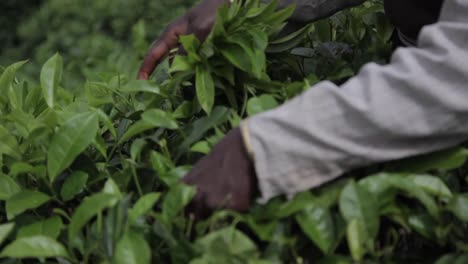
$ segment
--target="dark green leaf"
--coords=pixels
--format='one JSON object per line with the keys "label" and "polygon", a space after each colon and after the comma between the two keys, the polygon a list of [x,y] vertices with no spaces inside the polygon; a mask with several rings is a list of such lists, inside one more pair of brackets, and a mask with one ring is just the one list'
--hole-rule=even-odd
{"label": "dark green leaf", "polygon": [[61,189],[61,196],[64,201],[66,201],[70,200],[76,195],[82,192],[84,189],[86,185],[88,178],[88,174],[84,172],[79,171],[75,171],[67,177]]}
{"label": "dark green leaf", "polygon": [[326,255],[331,253],[332,247],[335,243],[336,236],[335,232],[335,228],[332,216],[329,209],[313,205],[310,205],[304,210],[296,216],[296,219],[304,233],[309,237],[322,252]]}
{"label": "dark green leaf", "polygon": [[15,194],[6,201],[6,205],[7,217],[10,220],[27,210],[36,208],[40,206],[50,200],[49,196],[40,192],[28,190],[24,190]]}
{"label": "dark green leaf", "polygon": [[35,222],[31,224],[20,228],[17,235],[17,238],[37,236],[41,235],[50,237],[56,239],[59,235],[61,231],[63,224],[60,217],[54,215],[54,217],[41,221]]}
{"label": "dark green leaf", "polygon": [[21,153],[19,148],[18,143],[15,137],[11,135],[11,133],[4,127],[0,125],[0,154],[5,154],[19,160],[21,159]]}
{"label": "dark green leaf", "polygon": [[4,250],[0,254],[0,256],[4,257],[17,258],[40,258],[59,257],[63,257],[68,258],[68,253],[64,246],[55,240],[49,237],[45,236],[35,236],[29,237],[20,238],[14,241],[10,244],[6,246]]}
{"label": "dark green leaf", "polygon": [[0,174],[0,200],[6,200],[10,198],[12,196],[17,193],[21,190],[20,186],[10,177],[1,173]]}
{"label": "dark green leaf", "polygon": [[50,180],[51,182],[65,169],[73,162],[75,158],[89,146],[93,142],[98,130],[98,117],[96,113],[87,113],[79,114],[65,123],[59,129],[52,139],[51,143],[48,150],[47,164]]}
{"label": "dark green leaf", "polygon": [[215,90],[213,79],[210,72],[205,67],[198,65],[196,68],[196,88],[197,98],[200,104],[206,113],[210,113],[212,109],[214,104]]}
{"label": "dark green leaf", "polygon": [[159,109],[149,109],[142,114],[141,119],[150,124],[154,127],[172,129],[177,129],[178,127],[177,123],[170,113],[168,113]]}
{"label": "dark green leaf", "polygon": [[450,203],[449,207],[452,212],[461,220],[465,222],[468,222],[468,193],[463,193],[465,194],[461,194],[454,196]]}
{"label": "dark green leaf", "polygon": [[129,216],[130,222],[134,222],[140,217],[145,214],[153,208],[156,203],[159,199],[161,195],[160,193],[150,193],[143,196],[137,201],[133,207],[129,212]]}
{"label": "dark green leaf", "polygon": [[92,196],[85,198],[78,208],[76,210],[73,215],[69,225],[68,230],[69,240],[72,241],[79,233],[81,228],[94,216],[100,212],[105,209],[113,206],[117,203],[119,199],[114,195],[106,193],[97,193]]}
{"label": "dark green leaf", "polygon": [[4,241],[8,236],[14,228],[15,227],[15,223],[5,223],[0,225],[0,244],[4,242]]}
{"label": "dark green leaf", "polygon": [[344,188],[341,194],[339,203],[339,207],[342,214],[345,219],[349,223],[354,220],[359,221],[359,225],[362,224],[363,228],[366,233],[366,237],[373,239],[377,234],[379,227],[379,223],[378,206],[373,196],[365,189],[352,181]]}

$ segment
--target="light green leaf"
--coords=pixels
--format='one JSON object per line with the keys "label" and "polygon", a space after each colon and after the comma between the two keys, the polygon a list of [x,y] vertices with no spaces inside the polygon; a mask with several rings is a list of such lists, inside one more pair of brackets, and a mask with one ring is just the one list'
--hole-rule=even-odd
{"label": "light green leaf", "polygon": [[119,188],[115,182],[112,178],[108,178],[103,188],[102,193],[105,193],[113,195],[117,197],[122,197],[122,193],[120,192]]}
{"label": "light green leaf", "polygon": [[0,225],[0,245],[5,240],[14,228],[15,227],[15,223],[5,223]]}
{"label": "light green leaf", "polygon": [[234,256],[251,257],[255,256],[257,249],[256,245],[243,233],[239,231],[232,227],[227,227],[210,233],[203,237],[198,239],[195,243],[196,247],[200,248],[204,252],[209,252],[217,249],[217,246],[226,246],[225,250]]}
{"label": "light green leaf", "polygon": [[206,113],[210,113],[212,109],[214,104],[215,94],[215,88],[213,79],[208,69],[200,65],[196,66],[196,92],[198,101]]}
{"label": "light green leaf", "polygon": [[117,203],[119,199],[117,196],[106,193],[97,193],[92,196],[85,198],[73,215],[69,225],[68,230],[69,240],[72,241],[79,233],[81,228],[93,217],[100,212],[105,209],[113,206]]}
{"label": "light green leaf", "polygon": [[253,116],[254,115],[274,108],[278,106],[278,102],[276,100],[272,95],[266,94],[264,95],[259,96],[261,97],[254,97],[249,100],[247,104],[247,112],[249,116]]}
{"label": "light green leaf", "polygon": [[150,129],[154,128],[153,124],[150,123],[150,122],[143,120],[139,120],[129,127],[127,131],[123,134],[119,141],[119,144],[121,144],[126,141],[138,134],[139,134]]}
{"label": "light green leaf", "polygon": [[48,150],[47,163],[50,181],[53,182],[56,177],[65,169],[72,164],[75,158],[89,146],[94,141],[98,128],[98,117],[96,113],[87,112],[77,115],[62,125],[52,139]]}
{"label": "light green leaf", "polygon": [[176,217],[182,210],[192,199],[196,195],[196,191],[195,187],[189,186],[182,184],[178,184],[173,186],[166,195],[163,202],[162,207],[162,212],[164,216],[166,221],[170,221]]}
{"label": "light green leaf", "polygon": [[96,111],[98,113],[99,117],[99,119],[103,124],[109,131],[114,138],[117,138],[117,133],[115,128],[112,122],[112,121],[107,114],[106,114],[101,110],[100,109]]}
{"label": "light green leaf", "polygon": [[37,236],[40,235],[47,236],[56,239],[59,235],[61,231],[63,224],[61,218],[58,216],[54,216],[54,217],[44,220],[36,222],[26,226],[20,228],[17,235],[17,238]]}
{"label": "light green leaf", "polygon": [[180,71],[185,71],[192,70],[192,65],[188,60],[186,56],[184,56],[176,55],[169,70],[170,73],[172,73]]}
{"label": "light green leaf", "polygon": [[211,151],[211,147],[209,143],[206,141],[200,141],[193,145],[190,150],[193,152],[204,153],[202,154],[207,154]]}
{"label": "light green leaf", "polygon": [[304,210],[296,216],[296,219],[304,233],[310,238],[325,255],[331,253],[332,248],[335,243],[336,234],[335,233],[335,228],[332,216],[328,208],[321,207],[314,205],[310,205]]}
{"label": "light green leaf", "polygon": [[339,206],[341,212],[346,221],[349,223],[354,220],[358,220],[362,224],[367,237],[371,239],[375,238],[377,234],[379,227],[379,223],[378,206],[374,196],[370,194],[367,190],[362,187],[358,185],[352,180],[343,190],[340,197]]}
{"label": "light green leaf", "polygon": [[461,220],[465,222],[468,222],[468,193],[463,193],[465,194],[461,194],[454,196],[449,205],[450,210]]}
{"label": "light green leaf", "polygon": [[161,87],[146,80],[132,80],[128,83],[119,89],[121,90],[119,91],[133,93],[141,92],[155,94],[161,94]]}
{"label": "light green leaf", "polygon": [[443,197],[451,198],[453,195],[449,188],[446,185],[440,178],[434,176],[426,175],[415,175],[410,177],[414,184],[428,193],[436,196]]}
{"label": "light green leaf", "polygon": [[36,208],[40,206],[49,201],[50,197],[47,195],[40,192],[28,190],[24,190],[15,194],[6,201],[6,208],[8,221],[27,210]]}
{"label": "light green leaf", "polygon": [[43,65],[40,76],[41,85],[43,93],[44,98],[47,104],[50,108],[54,108],[57,99],[56,97],[58,93],[59,84],[62,78],[63,64],[61,56],[57,53],[52,57]]}
{"label": "light green leaf", "polygon": [[403,194],[408,196],[413,197],[420,201],[426,208],[430,214],[434,217],[438,217],[439,213],[439,208],[436,202],[433,197],[428,194],[425,190],[414,184],[412,180],[404,174],[402,175],[395,174],[387,178],[387,182],[393,187],[398,189],[404,192]]}
{"label": "light green leaf", "polygon": [[10,198],[12,196],[17,193],[21,190],[20,186],[10,177],[1,173],[0,174],[0,200],[6,200]]}
{"label": "light green leaf", "polygon": [[172,129],[177,129],[178,127],[177,123],[173,117],[168,113],[159,109],[151,109],[144,112],[141,117],[142,119],[150,124],[154,127]]}
{"label": "light green leaf", "polygon": [[116,246],[115,254],[112,263],[115,264],[140,264],[151,263],[151,251],[149,246],[142,234],[137,233],[132,231],[127,231],[123,236],[118,242]]}
{"label": "light green leaf", "polygon": [[66,201],[70,200],[76,195],[80,193],[84,190],[85,187],[88,179],[88,174],[84,172],[80,171],[75,171],[67,177],[61,189],[61,196],[64,201]]}
{"label": "light green leaf", "polygon": [[362,220],[358,219],[353,219],[348,224],[346,233],[347,235],[348,246],[352,256],[355,261],[361,261],[367,250],[365,246],[369,238],[368,233],[365,229],[365,224]]}
{"label": "light green leaf", "polygon": [[128,214],[130,222],[133,223],[140,217],[142,216],[152,209],[156,203],[159,199],[161,195],[160,193],[150,193],[141,197],[135,204],[132,209],[130,209]]}
{"label": "light green leaf", "polygon": [[21,157],[21,153],[16,138],[12,135],[10,133],[6,128],[0,125],[0,154],[5,154],[12,157],[20,161]]}
{"label": "light green leaf", "polygon": [[139,139],[135,139],[132,144],[131,147],[130,151],[132,160],[136,161],[139,157],[142,150],[146,144],[146,141],[147,140],[138,138]]}
{"label": "light green leaf", "polygon": [[0,102],[5,103],[7,102],[7,98],[6,95],[9,88],[13,82],[15,77],[16,71],[26,63],[28,61],[21,61],[13,64],[9,66],[5,69],[0,77],[0,91],[1,93],[0,98]]}
{"label": "light green leaf", "polygon": [[45,236],[34,236],[32,237],[28,237],[20,238],[14,241],[10,244],[5,247],[5,248],[0,254],[1,257],[19,258],[40,258],[59,257],[63,257],[68,258],[68,253],[64,246],[55,240],[49,237]]}

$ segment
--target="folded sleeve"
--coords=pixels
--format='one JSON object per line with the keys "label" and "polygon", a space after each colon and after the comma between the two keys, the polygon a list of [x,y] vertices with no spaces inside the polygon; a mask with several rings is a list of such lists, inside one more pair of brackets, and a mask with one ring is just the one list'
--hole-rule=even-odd
{"label": "folded sleeve", "polygon": [[253,156],[262,197],[264,201],[281,194],[292,194],[315,187],[335,179],[348,170],[378,162],[393,160],[434,151],[459,144],[468,138],[468,37],[468,0],[446,0],[439,22],[423,29],[418,40],[418,47],[398,49],[394,54],[390,64],[383,66],[372,64],[365,65],[358,75],[339,87],[330,82],[322,82],[278,108],[252,117],[242,123],[244,138]]}

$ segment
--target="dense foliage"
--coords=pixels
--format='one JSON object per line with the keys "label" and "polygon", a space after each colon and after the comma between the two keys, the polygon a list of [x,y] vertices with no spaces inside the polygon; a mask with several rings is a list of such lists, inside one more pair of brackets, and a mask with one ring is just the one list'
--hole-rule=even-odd
{"label": "dense foliage", "polygon": [[468,150],[460,147],[424,156],[386,164],[352,173],[339,181],[315,190],[302,193],[289,200],[279,197],[264,205],[254,205],[248,215],[221,210],[202,222],[194,222],[183,210],[196,192],[194,188],[181,184],[179,180],[193,164],[243,118],[272,108],[310,88],[313,83],[326,78],[340,83],[355,74],[366,61],[386,62],[391,49],[390,37],[393,30],[384,18],[380,4],[372,2],[307,26],[288,36],[278,35],[293,9],[276,10],[274,3],[267,5],[251,0],[242,8],[237,4],[220,9],[213,31],[203,44],[192,36],[181,37],[187,55],[175,57],[171,66],[166,61],[155,81],[135,81],[132,76],[107,74],[93,75],[80,87],[82,92],[74,95],[62,84],[67,71],[59,54],[53,56],[41,67],[38,85],[15,77],[26,62],[19,62],[6,67],[0,75],[0,162],[1,166],[0,181],[0,230],[1,256],[9,263],[26,263],[29,259],[62,263],[344,263],[434,263],[466,263],[468,247],[468,196],[466,171],[463,166],[468,156]]}
{"label": "dense foliage", "polygon": [[141,0],[51,0],[43,1],[35,0],[25,1],[7,0],[0,3],[0,9],[2,13],[0,20],[3,29],[0,35],[0,45],[7,44],[6,40],[15,41],[6,47],[0,49],[0,62],[5,63],[11,63],[20,59],[31,60],[23,69],[21,74],[33,81],[39,72],[41,64],[57,51],[67,58],[64,65],[66,76],[62,83],[69,89],[73,88],[78,89],[84,78],[106,73],[124,73],[130,75],[136,74],[139,62],[149,43],[164,29],[166,24],[189,8],[196,1],[192,0],[159,0],[155,1]]}

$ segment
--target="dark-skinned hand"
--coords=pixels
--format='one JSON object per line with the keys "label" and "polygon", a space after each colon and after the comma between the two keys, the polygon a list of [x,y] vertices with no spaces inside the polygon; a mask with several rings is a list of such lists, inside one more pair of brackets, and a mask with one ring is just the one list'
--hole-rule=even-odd
{"label": "dark-skinned hand", "polygon": [[210,33],[216,18],[217,9],[224,4],[230,2],[227,0],[204,0],[195,6],[184,15],[180,17],[168,25],[159,39],[154,42],[145,57],[138,74],[138,79],[142,79],[147,80],[153,72],[156,67],[171,51],[179,46],[179,36],[193,34],[201,40],[204,40]]}
{"label": "dark-skinned hand", "polygon": [[213,211],[219,209],[230,209],[242,212],[247,211],[254,196],[257,191],[257,180],[253,163],[250,159],[243,143],[242,135],[238,127],[228,133],[213,149],[211,153],[199,161],[194,167],[192,171],[183,178],[184,183],[197,187],[197,193],[191,204],[187,208],[188,213],[193,215],[197,219],[201,219],[207,217]]}

